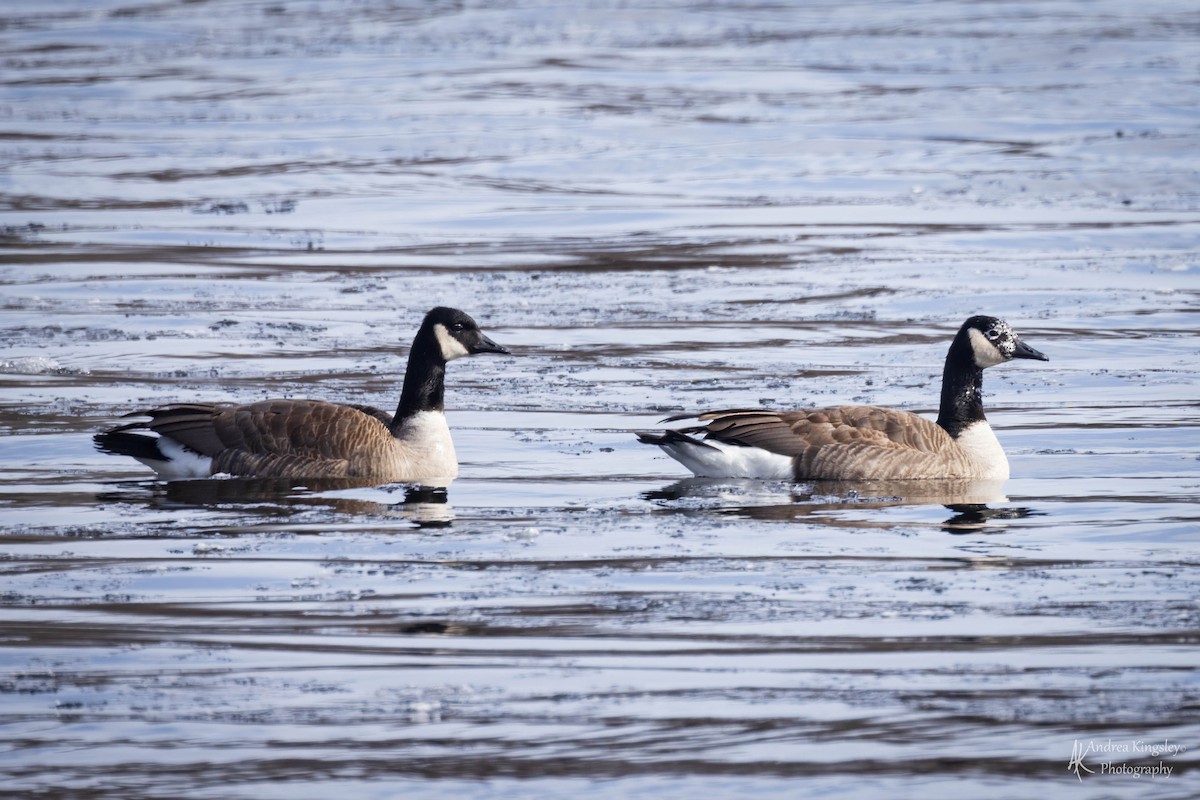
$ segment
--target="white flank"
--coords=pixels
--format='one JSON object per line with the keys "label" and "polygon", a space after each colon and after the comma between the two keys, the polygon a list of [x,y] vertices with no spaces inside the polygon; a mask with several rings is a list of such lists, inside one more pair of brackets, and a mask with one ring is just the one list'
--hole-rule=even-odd
{"label": "white flank", "polygon": [[158,448],[169,460],[136,459],[155,471],[163,480],[178,480],[210,477],[211,471],[212,459],[189,449],[169,438],[159,436],[158,441]]}
{"label": "white flank", "polygon": [[957,437],[956,442],[974,465],[977,478],[987,480],[1006,480],[1009,476],[1009,464],[1003,449],[990,426],[984,419],[970,425]]}
{"label": "white flank", "polygon": [[455,359],[469,355],[469,351],[462,343],[452,336],[446,327],[439,323],[434,326],[435,336],[439,344],[443,358],[448,362]]}
{"label": "white flank", "polygon": [[703,444],[674,441],[660,446],[666,453],[681,463],[699,477],[718,477],[772,480],[792,480],[794,476],[793,458],[758,448],[733,445],[707,440]]}

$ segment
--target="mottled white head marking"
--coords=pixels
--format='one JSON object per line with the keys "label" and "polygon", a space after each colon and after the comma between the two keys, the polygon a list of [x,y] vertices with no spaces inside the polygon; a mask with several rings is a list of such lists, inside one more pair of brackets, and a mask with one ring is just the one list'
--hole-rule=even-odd
{"label": "mottled white head marking", "polygon": [[1016,350],[1017,340],[1010,326],[999,319],[992,321],[991,327],[986,330],[981,330],[973,327],[968,331],[974,355],[974,361],[979,368],[985,368],[1011,360]]}
{"label": "mottled white head marking", "polygon": [[461,342],[449,331],[445,325],[439,323],[434,326],[434,331],[443,359],[447,362],[470,354],[466,346]]}

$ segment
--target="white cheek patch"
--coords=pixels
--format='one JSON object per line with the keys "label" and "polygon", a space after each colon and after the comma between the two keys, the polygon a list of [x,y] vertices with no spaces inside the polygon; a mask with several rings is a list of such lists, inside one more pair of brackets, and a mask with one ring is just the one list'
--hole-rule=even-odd
{"label": "white cheek patch", "polygon": [[982,369],[1002,363],[1008,360],[1002,352],[980,331],[972,327],[969,331],[969,335],[976,365]]}
{"label": "white cheek patch", "polygon": [[438,342],[444,360],[449,361],[471,354],[464,345],[451,335],[447,328],[443,325],[439,323],[434,326],[435,336]]}

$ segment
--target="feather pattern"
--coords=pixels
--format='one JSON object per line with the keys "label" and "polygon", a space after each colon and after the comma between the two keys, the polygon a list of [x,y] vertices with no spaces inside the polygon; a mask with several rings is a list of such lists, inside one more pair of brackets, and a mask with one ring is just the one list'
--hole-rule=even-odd
{"label": "feather pattern", "polygon": [[687,434],[702,434],[704,439],[763,450],[794,458],[794,476],[799,480],[868,480],[884,475],[892,479],[909,479],[936,476],[943,478],[974,477],[977,471],[946,431],[928,419],[905,411],[871,406],[840,406],[785,412],[765,411],[717,411],[701,414],[694,418],[708,424],[680,430]]}
{"label": "feather pattern", "polygon": [[128,414],[142,418],[95,435],[95,444],[101,451],[132,456],[168,478],[186,477],[177,461],[188,460],[207,473],[269,478],[364,478],[388,481],[449,481],[458,475],[458,464],[442,406],[445,363],[451,358],[478,353],[508,353],[485,336],[465,313],[453,309],[437,308],[428,313],[411,349],[399,408],[394,416],[368,405],[347,405],[308,399],[274,399],[239,405],[179,403]]}
{"label": "feather pattern", "polygon": [[[638,432],[639,441],[657,446],[704,477],[779,477],[781,459],[790,459],[791,476],[797,480],[855,480],[1006,479],[1010,473],[1007,459],[984,416],[982,404],[982,369],[1016,358],[1047,360],[1043,354],[1022,343],[1008,325],[997,318],[977,316],[966,321],[955,338],[946,357],[938,422],[905,411],[875,406],[836,406],[795,411],[752,409],[726,410],[670,417],[663,422],[695,420],[702,424],[665,431]],[[745,474],[752,469],[760,469],[762,474]]]}

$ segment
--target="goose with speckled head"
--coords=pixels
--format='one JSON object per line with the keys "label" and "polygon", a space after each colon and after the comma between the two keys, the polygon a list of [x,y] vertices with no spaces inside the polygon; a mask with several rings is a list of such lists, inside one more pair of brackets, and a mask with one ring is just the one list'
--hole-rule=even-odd
{"label": "goose with speckled head", "polygon": [[985,416],[982,401],[982,378],[984,369],[1016,359],[1049,360],[1044,354],[1024,343],[1005,321],[989,316],[974,316],[966,320],[951,343],[945,362],[937,422],[910,412],[885,407],[844,405],[795,411],[729,410],[674,416],[663,422],[695,420],[700,424],[663,431],[637,431],[639,441],[659,447],[698,476],[806,481],[815,480],[846,481],[963,479],[995,481],[1009,478],[1009,462]]}
{"label": "goose with speckled head", "polygon": [[94,443],[101,452],[130,456],[153,469],[164,480],[203,478],[220,474],[258,478],[345,478],[444,485],[458,476],[458,462],[444,412],[444,378],[448,361],[479,354],[509,354],[508,350],[492,341],[469,315],[455,308],[435,307],[426,314],[410,349],[400,400],[395,415],[370,406],[303,399],[276,399],[238,405],[183,403],[136,411],[124,416],[142,418],[94,435]]}

